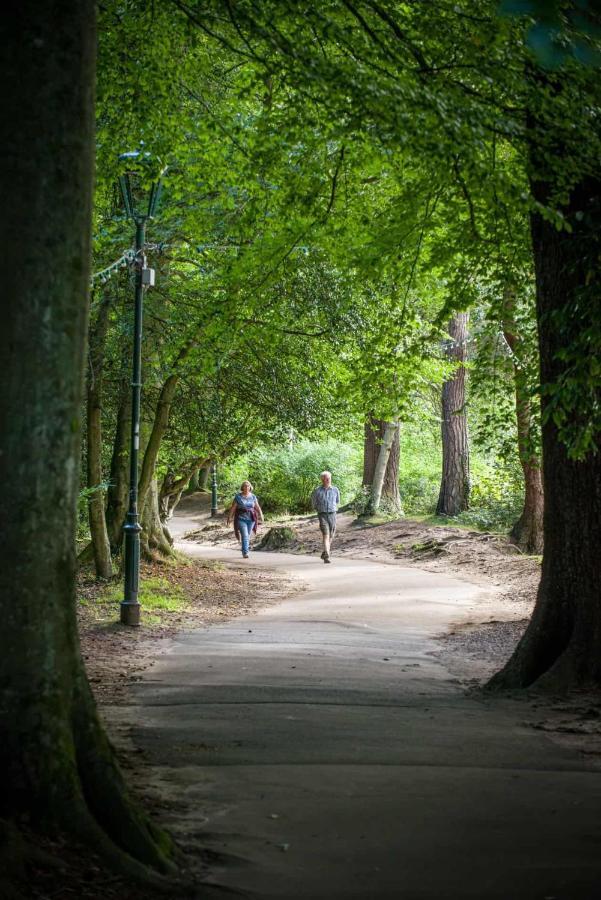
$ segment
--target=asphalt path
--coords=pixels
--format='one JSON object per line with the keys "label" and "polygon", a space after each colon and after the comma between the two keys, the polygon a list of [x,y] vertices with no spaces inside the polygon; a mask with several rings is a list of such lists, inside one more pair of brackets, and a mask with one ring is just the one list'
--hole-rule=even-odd
{"label": "asphalt path", "polygon": [[[156,781],[174,805],[170,827],[184,847],[194,848],[210,865],[209,881],[258,898],[449,900],[473,898],[480,900],[597,900],[601,895],[601,777],[582,757],[524,723],[524,703],[467,694],[438,658],[436,636],[453,624],[482,615],[484,605],[494,603],[481,587],[436,573],[346,557],[326,566],[317,557],[253,551],[247,562],[234,549],[183,542],[177,546],[189,555],[237,564],[236,576],[243,580],[245,567],[268,567],[299,580],[303,590],[248,617],[176,637],[169,651],[158,659],[134,689],[130,705],[121,711],[136,744],[145,750]],[[182,517],[175,525],[180,534],[192,523]]]}

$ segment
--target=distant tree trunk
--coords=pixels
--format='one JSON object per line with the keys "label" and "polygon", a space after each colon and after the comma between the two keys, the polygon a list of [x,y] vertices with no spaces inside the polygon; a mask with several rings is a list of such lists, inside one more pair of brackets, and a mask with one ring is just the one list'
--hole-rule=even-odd
{"label": "distant tree trunk", "polygon": [[116,554],[120,552],[124,535],[122,530],[128,506],[129,484],[129,442],[131,411],[131,378],[124,376],[120,382],[119,395],[119,403],[115,433],[113,443],[106,514],[107,530],[112,553]]}
{"label": "distant tree trunk", "polygon": [[150,559],[156,558],[157,552],[163,556],[169,556],[173,554],[173,539],[168,529],[162,520],[159,505],[159,493],[157,479],[153,478],[146,493],[145,503],[142,508],[140,519],[143,530],[140,536],[141,540],[141,549],[145,556]]}
{"label": "distant tree trunk", "polygon": [[179,380],[178,374],[171,374],[163,385],[158,400],[152,427],[144,455],[139,482],[138,500],[140,509],[144,508],[147,494],[155,477],[156,466],[161,443],[168,427],[171,408]]}
{"label": "distant tree trunk", "polygon": [[449,325],[450,345],[447,351],[448,360],[459,364],[453,376],[443,384],[442,395],[442,477],[436,515],[455,516],[469,508],[470,477],[469,460],[469,444],[466,411],[466,374],[468,313],[459,313],[454,316]]}
{"label": "distant tree trunk", "polygon": [[105,515],[104,490],[97,487],[103,482],[102,463],[102,428],[101,424],[104,351],[111,303],[109,297],[103,296],[96,319],[91,325],[89,333],[89,365],[87,369],[87,479],[88,487],[95,489],[88,502],[89,521],[91,538],[96,574],[98,578],[109,579],[113,573],[111,554]]}
{"label": "distant tree trunk", "polygon": [[195,470],[190,478],[188,485],[187,492],[193,493],[199,490],[199,481],[200,469]]}
{"label": "distant tree trunk", "polygon": [[384,433],[379,446],[379,452],[374,471],[372,484],[366,512],[370,515],[376,514],[380,508],[386,471],[389,461],[392,448],[396,437],[398,436],[399,426],[398,422],[387,422],[384,429]]}
{"label": "distant tree trunk", "polygon": [[505,293],[504,302],[504,337],[514,356],[513,364],[515,389],[518,444],[518,451],[524,477],[524,506],[521,516],[512,528],[511,536],[522,549],[529,553],[543,554],[543,528],[544,496],[542,480],[541,460],[532,447],[532,409],[530,397],[524,377],[514,360],[519,354],[519,338],[515,322],[515,295],[512,288],[508,288]]}
{"label": "distant tree trunk", "polygon": [[[196,458],[181,465],[179,477],[177,477],[173,471],[168,471],[165,476],[161,485],[159,493],[159,511],[161,520],[164,524],[172,515],[190,478],[190,472],[197,473],[203,469],[208,459],[204,458]],[[202,459],[202,465],[198,465],[201,459]]]}
{"label": "distant tree trunk", "polygon": [[2,510],[4,564],[0,569],[0,692],[0,816],[74,834],[131,876],[147,876],[148,870],[135,859],[166,869],[169,840],[155,829],[127,795],[122,776],[101,725],[83,667],[78,642],[75,589],[75,532],[84,376],[84,354],[91,251],[90,240],[94,153],[95,5],[89,0],[22,0],[3,10],[0,82],[9,88],[2,92],[0,191],[3,207],[0,222],[0,243],[3,249],[3,293],[7,300],[0,332],[0,357],[5,389],[0,393]]}
{"label": "distant tree trunk", "polygon": [[[601,453],[590,453],[581,461],[570,458],[552,416],[544,417],[545,408],[555,398],[543,394],[543,413],[544,551],[541,580],[536,605],[528,628],[506,667],[491,680],[492,687],[523,687],[540,680],[555,688],[601,684],[601,552]],[[568,203],[562,211],[571,229],[558,231],[553,222],[534,212],[531,221],[537,285],[537,307],[542,385],[554,384],[570,373],[570,360],[565,360],[564,349],[583,346],[587,331],[595,332],[601,282],[598,262],[601,255],[601,180],[588,176],[573,188]],[[535,200],[546,205],[552,192],[550,186],[540,181],[532,183]],[[573,409],[566,424],[579,425],[581,410]],[[601,390],[598,386],[591,400],[601,406]],[[598,447],[601,443],[601,433],[592,436]]]}
{"label": "distant tree trunk", "polygon": [[[382,490],[381,501],[389,511],[403,515],[402,503],[399,488],[400,431],[398,427],[395,432],[387,463]],[[365,424],[364,437],[363,479],[362,483],[364,487],[369,487],[373,484],[375,470],[381,443],[387,423],[370,415]]]}
{"label": "distant tree trunk", "polygon": [[205,492],[209,490],[209,481],[211,469],[211,464],[201,467],[199,474],[199,483],[198,490]]}

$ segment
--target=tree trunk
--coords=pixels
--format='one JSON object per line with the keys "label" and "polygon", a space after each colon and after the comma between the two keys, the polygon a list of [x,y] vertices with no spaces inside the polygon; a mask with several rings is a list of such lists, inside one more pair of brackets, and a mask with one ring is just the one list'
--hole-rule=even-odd
{"label": "tree trunk", "polygon": [[156,478],[153,478],[147,491],[144,505],[141,509],[140,521],[143,529],[140,536],[142,553],[149,559],[155,559],[157,552],[163,556],[171,556],[173,552],[173,540],[170,533],[161,518],[159,503],[159,492]]}
{"label": "tree trunk", "polygon": [[442,478],[438,502],[436,511],[437,515],[454,516],[469,508],[470,477],[469,464],[469,444],[466,411],[466,373],[468,313],[458,313],[451,321],[449,325],[450,344],[447,350],[448,359],[459,364],[453,376],[443,384],[442,395]]}
{"label": "tree trunk", "polygon": [[[387,463],[381,495],[381,504],[389,511],[399,515],[403,514],[402,503],[399,488],[400,431],[398,427],[395,432]],[[381,442],[385,432],[386,422],[370,416],[365,424],[364,437],[363,486],[368,487],[372,485]]]}
{"label": "tree trunk", "polygon": [[541,459],[532,447],[532,409],[528,387],[523,373],[515,362],[515,358],[520,356],[520,343],[515,322],[515,293],[511,287],[505,292],[504,305],[504,337],[514,356],[513,360],[519,457],[524,477],[524,507],[520,517],[511,530],[511,536],[522,549],[529,553],[543,554],[543,527],[544,495],[542,482]]}
{"label": "tree trunk", "polygon": [[147,494],[155,477],[155,470],[161,443],[168,426],[171,407],[176,391],[179,379],[178,374],[171,374],[163,384],[157,405],[151,433],[145,450],[139,482],[138,498],[139,508],[144,509]]}
{"label": "tree trunk", "polygon": [[104,492],[99,486],[103,482],[102,467],[102,439],[101,412],[104,353],[110,306],[110,299],[106,296],[102,298],[96,321],[90,326],[89,339],[89,365],[87,371],[87,480],[88,488],[95,489],[88,502],[89,521],[96,576],[103,579],[111,578],[113,571],[110,545],[106,526]]}
{"label": "tree trunk", "polygon": [[202,466],[199,472],[198,486],[198,490],[205,492],[209,490],[210,465]]}
{"label": "tree trunk", "polygon": [[166,869],[166,837],[160,850],[157,832],[128,798],[113,752],[104,734],[84,672],[78,642],[75,595],[75,532],[87,307],[85,298],[89,289],[91,212],[94,151],[95,8],[91,0],[22,0],[3,12],[0,79],[11,88],[2,93],[0,191],[3,205],[0,240],[4,253],[3,289],[7,302],[0,337],[0,363],[5,380],[0,402],[3,437],[0,470],[3,488],[2,535],[6,564],[0,568],[0,693],[0,814],[73,833],[134,876],[149,872],[133,858]]}
{"label": "tree trunk", "polygon": [[382,497],[385,476],[395,438],[398,436],[399,428],[398,422],[387,422],[385,425],[384,434],[381,440],[377,462],[375,466],[368,505],[366,510],[369,515],[374,515],[379,511]]}
{"label": "tree trunk", "polygon": [[199,490],[199,483],[200,469],[196,469],[193,473],[191,477],[187,488],[187,492],[193,493]]}
{"label": "tree trunk", "polygon": [[113,444],[106,514],[107,530],[112,553],[116,554],[120,552],[123,540],[123,526],[128,506],[129,488],[129,443],[131,412],[131,377],[124,376],[121,381],[120,386],[118,413]]}
{"label": "tree trunk", "polygon": [[[538,681],[560,688],[601,683],[601,553],[601,453],[589,453],[581,462],[570,457],[558,434],[558,427],[551,412],[554,395],[543,393],[543,414],[544,552],[541,581],[532,619],[518,647],[504,669],[491,680],[492,687],[523,687]],[[591,177],[583,181],[572,192],[569,205],[563,211],[572,231],[558,231],[553,223],[534,213],[531,222],[537,285],[537,307],[542,385],[557,385],[562,377],[570,376],[571,361],[564,356],[566,348],[583,348],[583,336],[595,330],[600,288],[598,262],[601,251],[601,182]],[[533,183],[534,197],[541,203],[548,202],[549,190],[543,182]],[[575,407],[561,424],[579,426],[581,411]],[[601,391],[597,385],[592,401],[601,404]],[[595,434],[592,439],[600,446],[601,434]]]}
{"label": "tree trunk", "polygon": [[161,520],[164,524],[171,517],[190,479],[190,473],[202,471],[208,460],[204,457],[197,457],[183,464],[179,470],[181,474],[177,478],[173,471],[168,471],[163,480],[159,493],[159,511]]}

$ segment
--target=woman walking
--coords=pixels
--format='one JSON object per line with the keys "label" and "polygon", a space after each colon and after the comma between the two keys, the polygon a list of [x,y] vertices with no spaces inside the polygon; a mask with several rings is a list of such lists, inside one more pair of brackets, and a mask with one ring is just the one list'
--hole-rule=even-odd
{"label": "woman walking", "polygon": [[234,531],[237,539],[241,541],[242,554],[243,558],[248,558],[251,533],[257,531],[258,523],[263,521],[263,514],[257,498],[254,494],[252,484],[248,481],[243,481],[240,490],[235,496],[226,518],[226,523],[229,525],[233,515]]}

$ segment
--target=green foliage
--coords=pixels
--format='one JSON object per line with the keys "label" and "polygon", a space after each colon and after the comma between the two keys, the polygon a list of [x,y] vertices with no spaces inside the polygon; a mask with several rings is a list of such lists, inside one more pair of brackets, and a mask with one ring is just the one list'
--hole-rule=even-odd
{"label": "green foliage", "polygon": [[327,469],[332,472],[333,482],[340,490],[342,504],[350,502],[360,488],[362,459],[362,447],[357,443],[346,443],[333,439],[321,442],[305,440],[294,441],[283,447],[260,447],[225,467],[221,474],[221,492],[227,505],[244,479],[250,480],[265,512],[305,512],[311,510],[310,499],[313,489],[319,485],[319,473]]}

